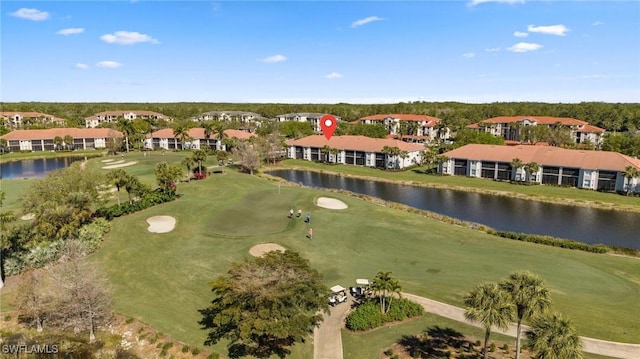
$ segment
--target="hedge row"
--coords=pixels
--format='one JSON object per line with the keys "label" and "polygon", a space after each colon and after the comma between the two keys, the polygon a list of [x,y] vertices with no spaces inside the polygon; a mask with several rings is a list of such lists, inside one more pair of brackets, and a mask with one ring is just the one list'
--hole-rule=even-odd
{"label": "hedge row", "polygon": [[607,253],[610,249],[606,246],[601,244],[597,245],[592,245],[570,240],[560,239],[548,236],[504,231],[491,230],[488,233],[496,235],[505,238],[551,246],[584,251],[595,253]]}
{"label": "hedge row", "polygon": [[177,196],[173,193],[166,193],[158,189],[157,189],[142,196],[139,200],[128,203],[99,208],[94,214],[94,216],[106,218],[108,220],[112,220],[113,218],[143,210],[158,204],[173,201]]}
{"label": "hedge row", "polygon": [[406,299],[393,299],[386,314],[382,314],[379,299],[376,298],[365,302],[356,308],[347,318],[346,325],[348,329],[356,331],[362,331],[382,326],[384,323],[398,321],[422,315],[424,314],[424,309],[421,305]]}

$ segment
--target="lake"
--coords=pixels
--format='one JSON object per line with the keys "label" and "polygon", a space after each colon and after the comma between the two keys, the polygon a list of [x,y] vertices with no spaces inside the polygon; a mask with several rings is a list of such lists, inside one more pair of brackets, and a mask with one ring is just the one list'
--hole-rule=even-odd
{"label": "lake", "polygon": [[546,235],[573,240],[590,244],[602,244],[621,247],[640,249],[640,213],[617,211],[539,202],[507,197],[447,189],[439,189],[365,180],[302,170],[272,170],[269,174],[311,187],[322,188],[343,189],[356,193],[363,194],[460,219],[486,225],[499,230]]}
{"label": "lake", "polygon": [[36,159],[13,161],[0,164],[0,178],[5,179],[38,178],[44,177],[46,173],[52,171],[68,167],[71,163],[84,159],[84,157],[73,156],[75,157],[64,157],[41,159]]}

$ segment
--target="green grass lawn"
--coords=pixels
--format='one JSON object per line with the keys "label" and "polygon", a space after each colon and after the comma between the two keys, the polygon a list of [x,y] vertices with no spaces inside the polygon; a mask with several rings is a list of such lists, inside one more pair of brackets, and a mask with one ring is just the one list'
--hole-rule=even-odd
{"label": "green grass lawn", "polygon": [[[295,186],[282,185],[228,169],[225,174],[216,174],[204,180],[178,184],[179,200],[115,219],[101,249],[90,257],[101,264],[112,281],[115,309],[123,315],[138,318],[167,334],[190,345],[202,346],[206,334],[197,323],[200,318],[198,310],[207,306],[212,297],[207,283],[229,269],[231,263],[243,260],[252,246],[259,243],[274,242],[301,253],[323,274],[327,285],[341,284],[346,287],[353,285],[356,278],[372,278],[379,270],[390,271],[400,280],[403,291],[461,306],[464,294],[482,280],[499,280],[515,270],[527,269],[539,274],[550,288],[555,308],[573,319],[581,335],[602,339],[638,343],[640,336],[637,314],[640,310],[640,261],[634,258],[586,253],[503,239],[468,229],[435,221],[418,215],[375,205],[347,195]],[[153,182],[153,166],[160,161],[179,162],[187,153],[154,153],[150,156],[127,154],[125,160],[139,160],[138,165],[123,168],[148,182]],[[167,234],[150,234],[145,219],[155,215],[171,215],[177,218],[177,229]],[[319,208],[314,204],[319,195],[339,198],[349,205],[348,209],[338,211]],[[302,219],[287,219],[288,210],[293,207],[312,214],[313,241],[305,238],[308,228]],[[295,347],[293,358],[312,358],[313,347],[309,343]],[[89,160],[89,166],[101,167],[103,158]],[[375,340],[368,344],[381,348],[389,345]],[[223,342],[212,349],[226,354]]]}
{"label": "green grass lawn", "polygon": [[[556,202],[567,204],[567,200],[574,203],[591,202],[600,207],[618,209],[624,206],[626,210],[640,211],[640,198],[621,195],[614,193],[606,193],[590,190],[542,185],[517,185],[506,182],[462,176],[444,176],[424,173],[426,168],[422,167],[404,171],[389,171],[361,166],[345,165],[331,165],[302,160],[296,160],[288,159],[283,162],[283,167],[293,167],[328,172],[335,172],[357,176],[372,177],[384,180],[403,181],[413,182],[424,185],[455,187],[464,189],[498,191],[515,193],[526,198]],[[283,168],[279,166],[274,168]]]}

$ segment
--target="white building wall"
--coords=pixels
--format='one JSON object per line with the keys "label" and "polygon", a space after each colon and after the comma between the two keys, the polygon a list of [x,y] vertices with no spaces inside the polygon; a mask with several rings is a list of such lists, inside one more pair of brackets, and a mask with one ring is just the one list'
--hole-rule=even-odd
{"label": "white building wall", "polygon": [[31,151],[32,149],[32,145],[31,140],[20,140],[19,143],[21,152],[22,151]]}

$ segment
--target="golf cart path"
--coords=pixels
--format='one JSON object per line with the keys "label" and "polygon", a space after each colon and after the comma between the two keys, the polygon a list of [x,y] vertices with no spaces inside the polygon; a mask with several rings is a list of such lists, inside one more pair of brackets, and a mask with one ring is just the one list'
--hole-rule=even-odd
{"label": "golf cart path", "polygon": [[[330,314],[314,332],[314,359],[343,359],[341,332],[346,317],[353,302],[353,298],[349,296],[348,302],[331,308]],[[640,359],[640,344],[633,344],[614,342],[585,337],[580,337],[583,343],[583,351],[590,353],[623,359]],[[468,321],[464,316],[464,309],[423,297],[407,293],[402,293],[402,297],[416,302],[422,305],[426,311],[446,318],[478,327],[482,327],[482,325]],[[512,323],[507,330],[493,328],[492,332],[500,333],[514,337],[516,336],[516,325]],[[528,327],[522,326],[523,333]]]}
{"label": "golf cart path", "polygon": [[330,315],[326,315],[320,326],[314,329],[314,359],[343,359],[343,355],[341,334],[341,330],[344,326],[345,319],[354,301],[352,295],[347,295],[348,299],[345,303],[341,303],[333,307],[330,307]]}

